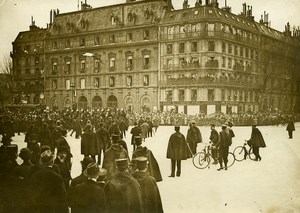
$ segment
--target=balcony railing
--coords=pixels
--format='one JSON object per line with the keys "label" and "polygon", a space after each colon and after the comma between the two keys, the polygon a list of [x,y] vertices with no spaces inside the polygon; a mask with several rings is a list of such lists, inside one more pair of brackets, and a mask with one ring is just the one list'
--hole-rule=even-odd
{"label": "balcony railing", "polygon": [[225,38],[241,42],[245,42],[249,44],[255,45],[259,45],[259,41],[257,41],[257,40],[244,37],[242,35],[236,34],[235,35],[233,34],[222,31],[213,31],[201,30],[203,31],[190,32],[182,33],[164,34],[161,35],[161,39],[164,40],[183,39],[197,37],[219,38]]}
{"label": "balcony railing", "polygon": [[245,80],[239,80],[220,78],[216,78],[208,76],[204,77],[198,78],[189,77],[171,78],[170,78],[164,81],[160,81],[160,86],[183,85],[219,85],[230,86],[249,87],[254,88],[259,87],[259,85],[249,81]]}

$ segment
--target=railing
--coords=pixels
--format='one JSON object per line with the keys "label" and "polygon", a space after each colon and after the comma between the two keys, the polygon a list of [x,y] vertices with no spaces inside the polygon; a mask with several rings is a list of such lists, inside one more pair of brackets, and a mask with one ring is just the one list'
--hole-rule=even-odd
{"label": "railing", "polygon": [[213,31],[201,30],[203,31],[190,32],[182,33],[164,34],[161,35],[161,40],[167,40],[180,39],[184,39],[198,37],[209,37],[207,38],[213,37],[226,38],[232,40],[234,40],[240,42],[245,42],[249,44],[249,43],[253,45],[259,45],[259,41],[258,41],[254,39],[246,38],[241,35],[237,34],[234,35],[230,33],[227,33],[223,31]]}
{"label": "railing", "polygon": [[227,79],[217,79],[210,77],[196,78],[192,78],[186,77],[184,78],[170,78],[164,81],[160,81],[160,86],[164,86],[181,85],[218,85],[231,86],[248,87],[255,88],[259,86],[259,85],[252,82],[243,81],[239,81]]}

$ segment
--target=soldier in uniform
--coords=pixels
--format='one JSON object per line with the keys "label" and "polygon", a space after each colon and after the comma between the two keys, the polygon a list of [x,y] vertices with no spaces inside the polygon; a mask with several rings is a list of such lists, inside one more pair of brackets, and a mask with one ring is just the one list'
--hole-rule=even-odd
{"label": "soldier in uniform", "polygon": [[226,129],[227,127],[228,126],[224,124],[223,126],[222,124],[222,130],[219,135],[219,140],[217,144],[216,145],[219,149],[219,160],[220,168],[216,170],[218,170],[219,171],[223,169],[223,163],[224,161],[225,170],[227,170],[228,155],[229,151],[229,147],[231,144],[231,138],[229,134]]}
{"label": "soldier in uniform", "polygon": [[104,188],[107,199],[108,208],[109,212],[135,213],[139,213],[143,212],[142,191],[140,186],[137,180],[133,178],[131,174],[127,171],[128,167],[128,158],[124,158],[120,159],[116,159],[117,173],[114,178],[108,181]]}
{"label": "soldier in uniform", "polygon": [[149,174],[147,170],[148,160],[146,157],[138,157],[137,156],[136,161],[137,167],[136,165],[137,170],[133,175],[133,176],[139,183],[141,187],[142,191],[142,197],[143,201],[144,213],[162,213],[163,211],[162,203],[159,190],[155,179]]}
{"label": "soldier in uniform", "polygon": [[141,136],[135,136],[135,143],[137,146],[136,150],[134,151],[132,155],[132,159],[134,159],[138,157],[146,157],[148,162],[147,170],[152,177],[154,177],[157,182],[162,181],[162,178],[160,170],[159,165],[153,154],[151,150],[150,150],[146,147],[141,146],[142,144],[142,140]]}

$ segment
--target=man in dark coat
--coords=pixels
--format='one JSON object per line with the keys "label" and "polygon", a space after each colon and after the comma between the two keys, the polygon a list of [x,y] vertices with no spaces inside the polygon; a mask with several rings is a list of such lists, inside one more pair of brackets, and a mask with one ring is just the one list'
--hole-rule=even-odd
{"label": "man in dark coat", "polygon": [[87,156],[91,156],[96,162],[96,155],[99,155],[100,150],[100,146],[96,136],[96,133],[93,131],[92,126],[91,124],[87,124],[85,128],[86,128],[86,131],[82,134],[81,143],[81,155],[82,153],[85,157]]}
{"label": "man in dark coat", "polygon": [[87,178],[87,180],[80,184],[75,187],[74,194],[73,199],[74,197],[74,206],[72,209],[72,213],[98,213],[102,212],[106,213],[107,209],[106,198],[104,190],[97,182],[97,178],[99,177],[101,173],[105,173],[107,171],[104,169],[100,169],[98,164],[95,162],[91,162],[84,171],[84,174]]}
{"label": "man in dark coat", "polygon": [[139,183],[141,187],[142,191],[142,197],[143,201],[144,213],[162,213],[163,211],[162,203],[159,190],[155,180],[147,171],[147,167],[148,161],[146,157],[137,157],[136,160],[137,167],[137,171],[133,174],[133,176]]}
{"label": "man in dark coat", "polygon": [[108,181],[104,188],[107,199],[108,208],[109,212],[128,213],[143,213],[142,193],[141,188],[137,180],[133,178],[131,174],[127,171],[128,165],[128,161],[127,157],[122,159],[117,159],[116,162],[118,172],[114,178]]}
{"label": "man in dark coat", "polygon": [[136,136],[135,139],[135,143],[137,146],[136,150],[134,151],[132,155],[132,159],[134,159],[140,157],[146,157],[148,163],[147,170],[152,177],[154,177],[157,182],[162,181],[162,178],[160,170],[159,165],[153,154],[151,150],[150,150],[146,147],[141,146],[142,144],[142,140],[141,136]]}
{"label": "man in dark coat", "polygon": [[[211,131],[210,138],[209,138],[212,144],[212,147],[215,147],[219,140],[219,135],[215,128],[215,125],[213,124],[211,124]],[[212,156],[214,160],[213,164],[217,164],[217,154],[218,150],[216,148],[212,148]]]}
{"label": "man in dark coat", "polygon": [[[88,179],[87,176],[84,175],[84,171],[90,163],[94,162],[94,160],[90,157],[84,157],[84,158],[81,162],[82,170],[81,174],[73,179],[70,184],[70,186],[68,192],[68,205],[72,208],[73,208],[75,204],[74,201],[75,198],[74,197],[75,192],[74,191],[76,186],[84,182]],[[72,211],[73,213],[73,210]]]}
{"label": "man in dark coat", "polygon": [[[122,145],[120,145],[118,140],[112,140],[112,144],[110,148],[106,150],[104,157],[103,164],[103,169],[104,167],[107,171],[107,178],[110,179],[114,177],[117,172],[116,164],[115,160],[121,158],[125,158],[129,159],[128,154],[128,152],[124,149]],[[114,137],[114,136],[115,135],[111,136]]]}
{"label": "man in dark coat", "polygon": [[290,116],[287,127],[286,128],[287,132],[288,130],[289,139],[292,139],[293,137],[293,131],[295,131],[295,128],[294,123],[291,117]]}
{"label": "man in dark coat", "polygon": [[227,125],[222,125],[222,130],[219,135],[219,140],[217,144],[216,145],[219,149],[219,160],[220,168],[217,170],[219,171],[223,169],[223,163],[224,161],[225,170],[227,170],[228,156],[229,151],[229,147],[231,144],[231,138],[229,134],[226,129],[227,129]]}
{"label": "man in dark coat", "polygon": [[196,123],[193,119],[190,124],[190,128],[188,130],[186,140],[189,145],[193,155],[196,154],[197,150],[197,144],[201,142],[202,142],[202,137],[201,133],[199,129],[196,125]]}
{"label": "man in dark coat", "polygon": [[142,132],[141,128],[140,127],[137,122],[134,122],[134,127],[132,128],[130,133],[132,134],[131,141],[131,145],[133,145],[133,151],[134,151],[136,147],[135,140],[134,141],[135,136],[140,136]]}
{"label": "man in dark coat", "polygon": [[51,168],[54,160],[54,156],[49,149],[41,154],[41,160],[42,168],[40,169],[31,176],[29,180],[29,187],[28,196],[30,200],[27,205],[31,208],[31,213],[68,213],[67,198],[65,186],[62,177],[58,174]]}
{"label": "man in dark coat", "polygon": [[165,156],[169,159],[171,159],[171,175],[168,177],[175,177],[175,168],[177,164],[177,169],[176,176],[178,176],[178,178],[181,174],[181,160],[185,160],[189,157],[188,148],[186,143],[185,136],[181,133],[180,132],[180,128],[179,126],[175,126],[175,133],[172,134],[169,139],[167,150],[167,156]]}
{"label": "man in dark coat", "polygon": [[253,152],[256,158],[255,157],[255,161],[261,160],[262,159],[259,153],[259,148],[262,147],[262,148],[266,147],[266,145],[263,137],[260,131],[256,126],[256,124],[253,124],[252,127],[251,137],[248,141],[249,145],[251,145],[253,148]]}
{"label": "man in dark coat", "polygon": [[98,160],[98,164],[100,165],[102,161],[101,154],[102,156],[102,151],[104,155],[105,153],[105,151],[109,148],[111,144],[110,141],[110,137],[108,131],[105,129],[104,124],[105,123],[99,123],[98,128],[96,132],[97,140],[99,145],[99,149]]}

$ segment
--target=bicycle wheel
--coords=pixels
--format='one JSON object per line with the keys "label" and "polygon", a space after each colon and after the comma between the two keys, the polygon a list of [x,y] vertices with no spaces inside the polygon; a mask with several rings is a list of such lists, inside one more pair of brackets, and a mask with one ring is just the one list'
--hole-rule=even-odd
{"label": "bicycle wheel", "polygon": [[239,146],[235,148],[233,152],[234,156],[235,156],[235,160],[239,162],[244,160],[246,159],[246,155],[245,150],[243,146]]}
{"label": "bicycle wheel", "polygon": [[208,167],[208,166],[210,163],[210,159],[209,155],[205,154],[207,153],[201,152],[196,153],[193,157],[193,164],[196,168],[200,169],[204,169],[204,168]]}
{"label": "bicycle wheel", "polygon": [[249,150],[249,157],[251,160],[255,160],[256,158],[253,152],[253,148],[251,147]]}
{"label": "bicycle wheel", "polygon": [[228,157],[227,168],[231,167],[234,163],[236,159],[235,160],[235,155],[233,153],[229,152]]}

